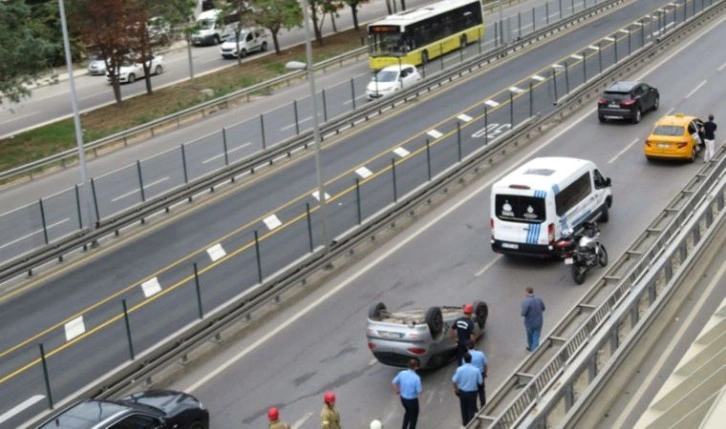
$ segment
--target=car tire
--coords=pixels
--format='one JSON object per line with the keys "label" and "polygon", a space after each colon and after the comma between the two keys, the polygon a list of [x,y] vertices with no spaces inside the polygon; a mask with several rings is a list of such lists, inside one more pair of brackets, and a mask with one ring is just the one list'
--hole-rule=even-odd
{"label": "car tire", "polygon": [[599,122],[603,123],[607,122],[607,118],[606,117],[602,115],[598,115],[598,118]]}
{"label": "car tire", "polygon": [[383,302],[379,302],[371,306],[370,306],[368,315],[369,319],[376,321],[382,320],[384,312],[388,311],[387,310],[385,305]]}
{"label": "car tire", "polygon": [[267,50],[267,42],[262,42],[261,47],[261,51],[264,52]]}
{"label": "car tire", "polygon": [[691,163],[694,163],[696,160],[698,151],[697,150],[695,144],[692,149],[690,158],[687,160]]}
{"label": "car tire", "polygon": [[162,65],[157,65],[155,69],[155,75],[159,75],[162,74],[164,70]]}
{"label": "car tire", "polygon": [[654,102],[652,109],[653,111],[657,111],[659,107],[659,96],[657,96]]}
{"label": "car tire", "polygon": [[247,52],[246,49],[241,49],[243,50],[239,51],[239,55],[238,53],[239,58],[245,58],[247,56]]}
{"label": "car tire", "polygon": [[601,223],[605,223],[609,222],[609,210],[608,205],[606,202],[602,207],[600,216],[599,220]]}
{"label": "car tire", "polygon": [[190,424],[186,429],[208,429],[206,425],[201,422],[194,422]]}
{"label": "car tire", "polygon": [[442,312],[440,307],[431,307],[427,309],[425,316],[425,321],[429,328],[432,337],[437,338],[443,333],[443,329],[444,325]]}
{"label": "car tire", "polygon": [[215,45],[219,45],[221,43],[221,39],[219,35],[215,35],[213,40],[213,44]]}
{"label": "car tire", "polygon": [[642,113],[640,107],[638,107],[633,111],[632,121],[634,124],[638,124],[641,120],[642,118]]}
{"label": "car tire", "polygon": [[127,80],[127,81],[129,84],[133,84],[135,81],[135,75],[133,74],[129,74]]}
{"label": "car tire", "polygon": [[488,305],[483,301],[475,301],[473,305],[474,309],[475,322],[479,325],[479,328],[483,330],[485,328],[488,316]]}

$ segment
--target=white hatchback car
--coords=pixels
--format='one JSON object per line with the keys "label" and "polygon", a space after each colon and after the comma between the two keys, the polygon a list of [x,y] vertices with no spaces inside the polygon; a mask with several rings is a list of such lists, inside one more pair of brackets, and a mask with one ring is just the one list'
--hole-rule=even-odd
{"label": "white hatchback car", "polygon": [[379,71],[371,80],[367,86],[366,91],[366,96],[368,100],[372,100],[387,96],[409,87],[415,83],[421,80],[421,76],[414,65],[403,64],[401,65],[394,65],[386,67]]}
{"label": "white hatchback car", "polygon": [[[130,60],[126,60],[121,66],[118,71],[118,81],[121,83],[134,83],[139,78],[145,77],[144,69],[142,63]],[[158,75],[164,72],[164,65],[163,56],[157,55],[153,55],[149,64],[150,75]],[[110,72],[107,72],[107,81],[112,82]]]}

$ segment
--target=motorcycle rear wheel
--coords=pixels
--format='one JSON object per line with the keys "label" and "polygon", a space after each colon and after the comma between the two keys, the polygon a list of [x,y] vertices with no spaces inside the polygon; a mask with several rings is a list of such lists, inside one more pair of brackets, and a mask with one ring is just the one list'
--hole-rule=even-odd
{"label": "motorcycle rear wheel", "polygon": [[572,265],[572,269],[571,269],[573,280],[579,285],[583,284],[586,278],[587,268],[586,266],[581,266],[576,263]]}
{"label": "motorcycle rear wheel", "polygon": [[598,262],[601,267],[603,267],[607,266],[608,262],[608,254],[606,249],[604,245],[600,244],[599,246],[600,248],[599,249]]}

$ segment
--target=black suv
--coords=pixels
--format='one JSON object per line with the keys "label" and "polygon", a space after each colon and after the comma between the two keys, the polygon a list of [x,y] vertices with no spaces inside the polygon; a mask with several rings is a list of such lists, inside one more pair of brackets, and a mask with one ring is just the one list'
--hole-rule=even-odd
{"label": "black suv", "polygon": [[657,110],[659,106],[659,93],[657,89],[642,82],[615,82],[604,92],[598,102],[598,117],[600,122],[605,122],[611,118],[629,119],[634,123],[639,123],[641,119],[642,114],[650,110]]}
{"label": "black suv", "polygon": [[192,396],[185,393],[162,390],[151,390],[133,394],[117,401],[93,400],[87,400],[76,404],[64,410],[49,420],[40,425],[37,429],[171,429],[207,429],[209,425],[209,413],[198,400]]}

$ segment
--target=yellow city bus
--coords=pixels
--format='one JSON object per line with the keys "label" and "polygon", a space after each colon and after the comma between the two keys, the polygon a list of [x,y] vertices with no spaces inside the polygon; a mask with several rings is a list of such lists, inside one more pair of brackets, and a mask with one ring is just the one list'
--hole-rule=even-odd
{"label": "yellow city bus", "polygon": [[401,63],[419,65],[482,38],[484,34],[483,13],[480,0],[444,0],[431,5],[391,15],[368,26],[370,53],[369,61],[371,69],[379,70],[387,66]]}

